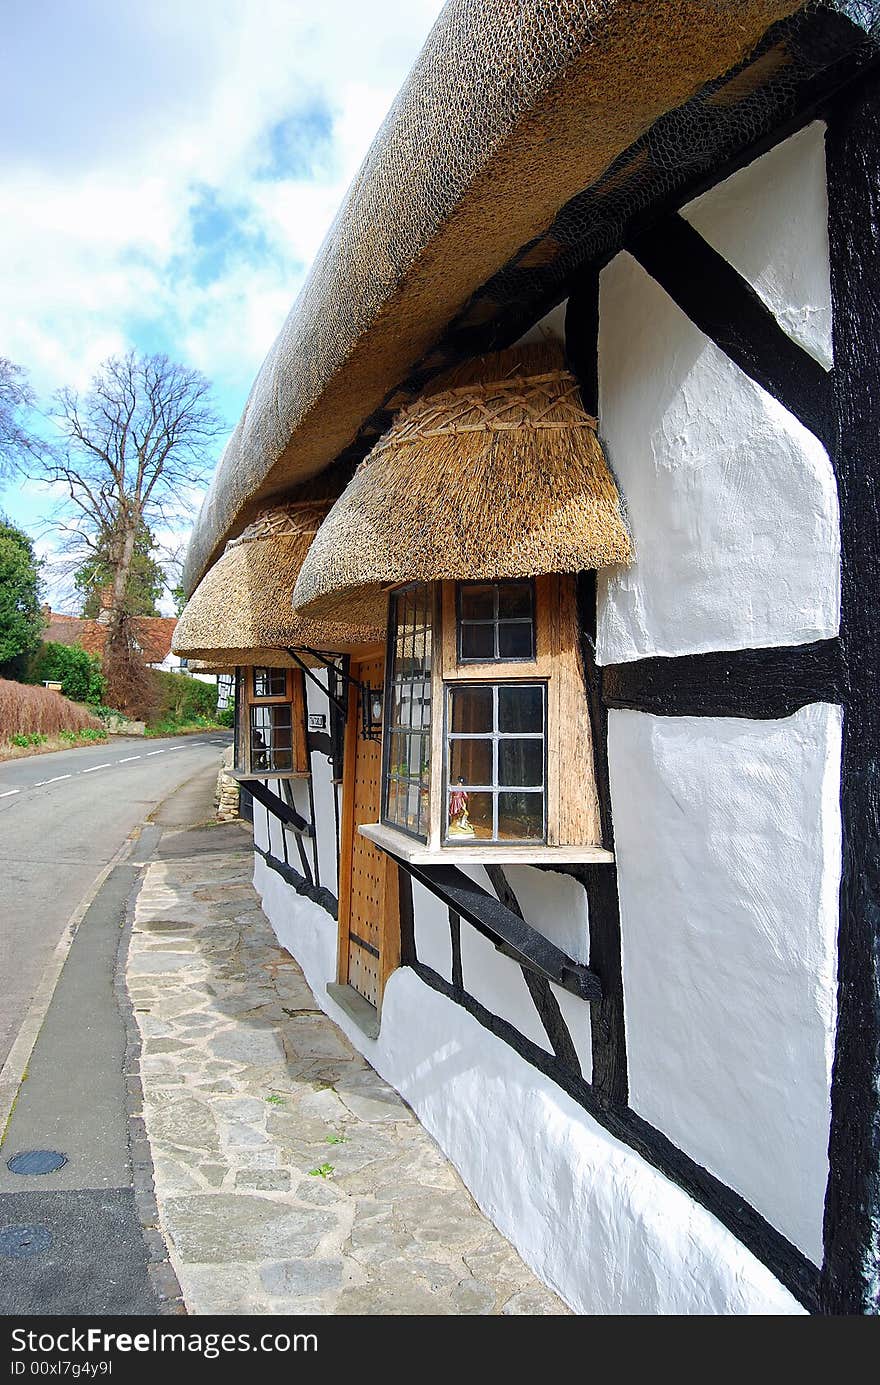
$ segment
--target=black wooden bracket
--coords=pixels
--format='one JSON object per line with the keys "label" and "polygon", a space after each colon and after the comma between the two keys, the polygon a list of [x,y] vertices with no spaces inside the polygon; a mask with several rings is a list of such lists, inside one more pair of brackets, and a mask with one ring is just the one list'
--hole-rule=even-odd
{"label": "black wooden bracket", "polygon": [[346,701],[335,696],[329,687],[325,687],[300,655],[304,653],[319,660],[323,667],[327,669],[333,668],[339,677],[343,679],[344,686],[356,682],[346,670],[340,669],[333,656],[323,652],[304,647],[300,649],[291,647],[286,647],[285,651],[301,670],[320,690],[343,717],[347,716],[347,706]]}
{"label": "black wooden bracket", "polygon": [[394,856],[398,865],[492,942],[505,954],[522,966],[584,1000],[592,1001],[601,1000],[602,990],[598,976],[587,967],[571,958],[537,930],[452,864],[418,865]]}
{"label": "black wooden bracket", "polygon": [[248,780],[246,785],[248,792],[264,806],[268,811],[285,825],[299,834],[306,836],[313,836],[313,827],[291,806],[259,780]]}

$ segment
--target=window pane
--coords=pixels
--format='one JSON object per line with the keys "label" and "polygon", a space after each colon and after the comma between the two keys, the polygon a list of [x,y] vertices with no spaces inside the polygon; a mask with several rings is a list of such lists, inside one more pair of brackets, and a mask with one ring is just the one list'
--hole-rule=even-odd
{"label": "window pane", "polygon": [[492,764],[492,740],[453,740],[450,744],[450,758],[449,779],[450,787],[454,788],[461,778],[465,786],[474,785],[491,785],[493,781]]}
{"label": "window pane", "polygon": [[499,624],[498,631],[499,659],[527,659],[533,657],[533,627],[531,622],[519,621]]}
{"label": "window pane", "polygon": [[462,620],[484,620],[493,621],[495,614],[495,595],[493,585],[481,585],[461,584],[459,589],[460,601],[460,613]]}
{"label": "window pane", "polygon": [[390,736],[387,766],[389,775],[398,778],[407,777],[407,737],[399,733],[395,733]]}
{"label": "window pane", "polygon": [[419,822],[420,790],[418,785],[410,784],[407,790],[407,826],[410,832],[417,833],[419,830]]}
{"label": "window pane", "polygon": [[447,808],[447,836],[449,840],[462,842],[491,839],[493,834],[493,794],[486,792],[471,792],[466,795],[466,804],[467,824],[473,831],[461,831],[461,812],[453,819],[451,810],[459,805],[453,790],[448,797]]}
{"label": "window pane", "polygon": [[254,772],[292,769],[292,720],[290,703],[251,707],[251,768]]}
{"label": "window pane", "polygon": [[491,734],[493,729],[493,689],[487,686],[462,686],[453,687],[450,691],[450,730],[454,733],[477,734]]}
{"label": "window pane", "polygon": [[494,656],[494,648],[495,628],[494,624],[471,624],[463,622],[460,628],[460,659],[465,660],[492,660]]}
{"label": "window pane", "polygon": [[254,690],[254,697],[285,696],[287,688],[286,670],[282,669],[255,668],[253,672]]}
{"label": "window pane", "polygon": [[537,740],[501,740],[498,744],[498,781],[500,785],[508,786],[539,787],[543,784],[544,739]]}
{"label": "window pane", "polygon": [[419,735],[413,737],[413,775],[419,777],[422,782],[423,787],[427,787],[430,777],[430,762],[431,752],[430,733],[423,730]]}
{"label": "window pane", "polygon": [[543,795],[539,793],[502,793],[498,794],[498,840],[543,840],[544,835],[543,814]]}
{"label": "window pane", "polygon": [[544,691],[542,687],[537,685],[523,686],[499,686],[498,697],[498,728],[501,733],[540,733],[543,729],[543,707]]}
{"label": "window pane", "polygon": [[511,583],[503,583],[499,585],[499,608],[498,613],[500,619],[520,617],[531,619],[532,615],[532,585],[530,581]]}
{"label": "window pane", "polygon": [[269,708],[264,706],[255,706],[251,708],[251,720],[252,728],[256,731],[267,732],[269,727]]}
{"label": "window pane", "polygon": [[274,725],[272,736],[273,747],[278,748],[289,749],[292,743],[291,734],[291,727],[289,723],[286,724],[283,723]]}

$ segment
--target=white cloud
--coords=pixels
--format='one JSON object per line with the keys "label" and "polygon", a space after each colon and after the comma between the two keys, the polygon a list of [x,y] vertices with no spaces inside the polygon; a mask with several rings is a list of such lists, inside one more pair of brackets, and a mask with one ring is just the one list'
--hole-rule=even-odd
{"label": "white cloud", "polygon": [[[117,0],[41,0],[40,6],[14,6],[0,104],[0,300],[4,305],[0,351],[29,368],[43,395],[63,384],[83,385],[101,358],[128,345],[165,350],[216,378],[229,412],[238,406],[281,324],[354,172],[440,8],[439,0],[379,1],[368,6],[349,0],[326,0],[317,8],[300,0],[159,0],[149,6],[119,5]],[[317,138],[294,167],[266,169],[274,127],[312,112]],[[195,216],[208,198],[216,224],[237,233],[207,269]]]}

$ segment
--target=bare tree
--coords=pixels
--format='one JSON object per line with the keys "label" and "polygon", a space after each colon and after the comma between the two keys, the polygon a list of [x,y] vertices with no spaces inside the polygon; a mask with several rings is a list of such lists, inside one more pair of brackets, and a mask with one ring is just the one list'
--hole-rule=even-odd
{"label": "bare tree", "polygon": [[212,402],[210,384],[201,374],[158,355],[141,357],[133,353],[110,358],[101,366],[84,396],[66,388],[58,394],[55,417],[63,443],[36,461],[29,473],[65,487],[69,520],[62,525],[79,551],[105,554],[109,578],[105,672],[110,700],[130,708],[136,700],[138,653],[126,604],[138,536],[145,527],[180,527],[180,521],[191,513],[191,495],[206,479],[211,463],[211,444],[223,427]]}
{"label": "bare tree", "polygon": [[5,357],[0,357],[0,483],[6,480],[17,468],[34,455],[36,448],[35,440],[25,423],[25,416],[35,403],[34,395],[29,385],[26,372]]}

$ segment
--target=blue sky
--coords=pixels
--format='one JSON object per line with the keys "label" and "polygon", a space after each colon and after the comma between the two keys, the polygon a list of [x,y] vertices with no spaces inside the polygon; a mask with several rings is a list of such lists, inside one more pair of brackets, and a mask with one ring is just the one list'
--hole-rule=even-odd
{"label": "blue sky", "polygon": [[[128,348],[162,352],[202,371],[214,383],[217,401],[230,430],[238,417],[256,372],[285,318],[344,192],[441,8],[440,0],[323,0],[319,6],[297,0],[114,0],[31,0],[4,9],[4,76],[0,95],[0,353],[26,368],[44,405],[61,385],[83,388],[102,359]],[[28,481],[0,491],[0,508],[39,539],[54,605],[73,608],[54,556],[57,540],[50,521],[56,498]],[[185,527],[161,537],[171,549],[185,541]]]}

